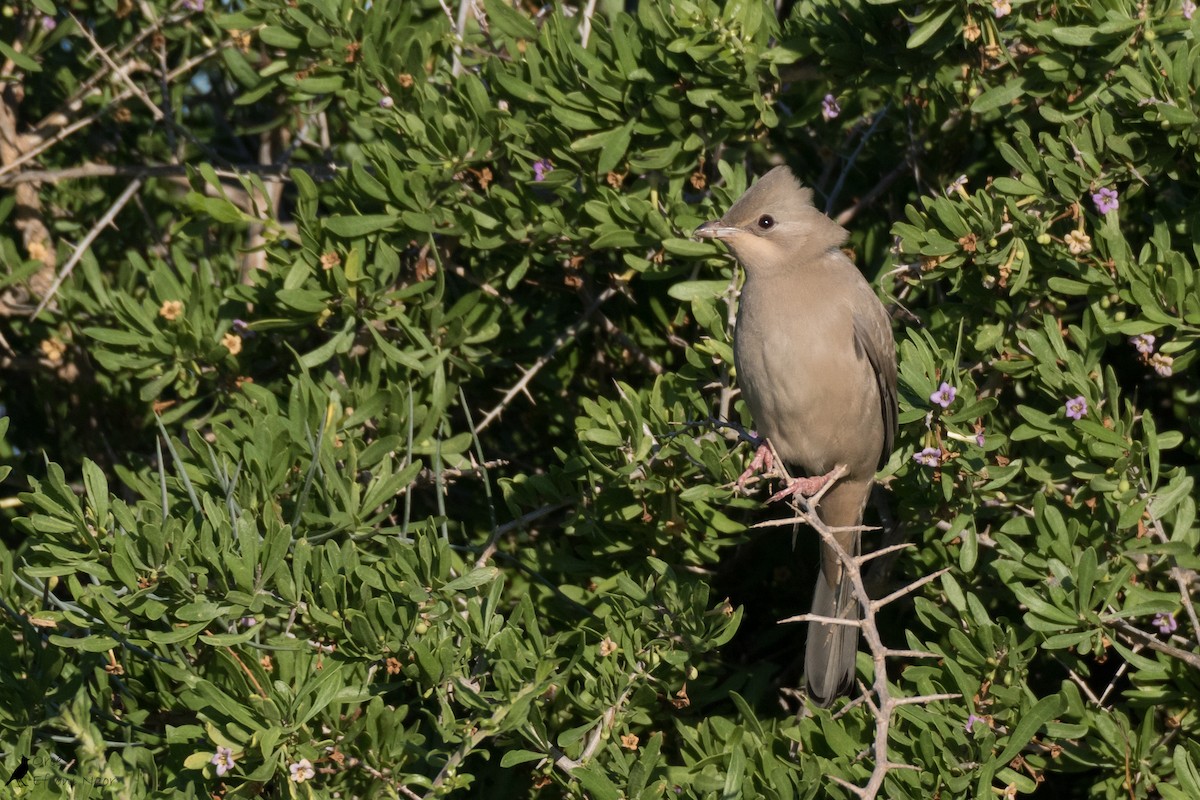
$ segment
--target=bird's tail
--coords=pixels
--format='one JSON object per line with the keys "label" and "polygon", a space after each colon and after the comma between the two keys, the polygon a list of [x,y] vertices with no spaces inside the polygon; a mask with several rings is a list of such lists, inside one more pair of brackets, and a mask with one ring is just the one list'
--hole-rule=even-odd
{"label": "bird's tail", "polygon": [[[858,648],[859,628],[853,625],[811,622],[808,629],[805,663],[807,693],[818,706],[827,707],[839,696],[848,692],[854,683],[856,654]],[[818,616],[856,622],[860,617],[858,600],[854,595],[852,582],[833,548],[821,543],[821,569],[816,585],[811,613]],[[823,521],[831,527],[847,527],[861,524],[862,512],[869,486],[865,489],[853,483],[835,485],[821,501],[818,511]],[[861,533],[856,531],[835,534],[839,544],[853,557],[861,553]]]}
{"label": "bird's tail", "polygon": [[[827,707],[839,696],[848,692],[853,684],[859,633],[857,626],[812,622],[809,626],[805,662],[805,675],[808,694],[818,706]],[[856,622],[859,617],[858,599],[854,597],[850,581],[828,576],[823,567],[815,590],[811,614]]]}

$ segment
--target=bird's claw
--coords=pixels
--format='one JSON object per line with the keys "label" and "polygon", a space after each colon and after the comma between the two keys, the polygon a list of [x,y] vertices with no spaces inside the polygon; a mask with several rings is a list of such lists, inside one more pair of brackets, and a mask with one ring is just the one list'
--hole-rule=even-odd
{"label": "bird's claw", "polygon": [[759,445],[750,464],[737,481],[738,490],[744,490],[746,482],[759,473],[770,474],[774,468],[774,456],[770,445],[764,441]]}
{"label": "bird's claw", "polygon": [[794,496],[812,497],[821,491],[829,481],[832,473],[821,476],[789,478],[786,487],[767,499],[767,503],[773,503]]}

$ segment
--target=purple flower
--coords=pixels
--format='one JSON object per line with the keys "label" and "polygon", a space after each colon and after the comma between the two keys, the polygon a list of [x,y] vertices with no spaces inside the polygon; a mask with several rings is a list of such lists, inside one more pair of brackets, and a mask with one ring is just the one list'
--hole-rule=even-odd
{"label": "purple flower", "polygon": [[986,722],[986,719],[973,713],[970,713],[964,728],[967,733],[972,733],[974,724],[977,722]]}
{"label": "purple flower", "polygon": [[308,759],[304,758],[298,762],[290,765],[289,768],[291,775],[291,780],[297,783],[303,783],[304,781],[312,779],[315,775],[315,771],[311,763]]}
{"label": "purple flower", "polygon": [[1153,623],[1162,634],[1168,635],[1176,631],[1178,627],[1178,623],[1173,614],[1157,613],[1154,618]]}
{"label": "purple flower", "polygon": [[1162,353],[1155,353],[1150,357],[1149,362],[1159,376],[1164,377],[1171,377],[1173,374],[1173,357]]}
{"label": "purple flower", "polygon": [[822,116],[826,122],[837,117],[841,114],[841,109],[835,97],[831,94],[827,94],[822,101]]}
{"label": "purple flower", "polygon": [[43,30],[49,32],[54,30],[57,26],[57,22],[55,18],[45,14],[41,19],[41,23]]}
{"label": "purple flower", "polygon": [[1088,408],[1086,400],[1082,395],[1066,400],[1065,404],[1066,416],[1075,420],[1079,420],[1087,414]]}
{"label": "purple flower", "polygon": [[1154,345],[1157,338],[1152,334],[1140,334],[1130,338],[1130,342],[1140,354],[1151,355],[1154,351]]}
{"label": "purple flower", "polygon": [[1091,195],[1097,211],[1097,212],[1103,215],[1115,210],[1119,207],[1118,195],[1116,190],[1106,187]]}
{"label": "purple flower", "polygon": [[205,0],[183,0],[182,7],[187,10],[195,12],[202,12],[205,7]]}
{"label": "purple flower", "polygon": [[250,328],[248,323],[240,319],[233,319],[231,327],[233,332],[244,338],[250,338],[255,336],[256,332]]}
{"label": "purple flower", "polygon": [[935,392],[930,395],[930,401],[944,409],[949,407],[956,398],[956,389],[946,382],[942,382],[940,386]]}
{"label": "purple flower", "polygon": [[220,778],[235,767],[235,759],[231,748],[218,746],[215,753],[211,759],[210,763],[216,767],[216,774]]}
{"label": "purple flower", "polygon": [[1183,0],[1181,7],[1182,14],[1185,19],[1191,20],[1197,8],[1197,4],[1191,0]]}
{"label": "purple flower", "polygon": [[937,467],[940,463],[941,452],[938,448],[932,447],[927,447],[922,450],[914,454],[913,459],[919,464],[930,467]]}
{"label": "purple flower", "polygon": [[948,196],[954,193],[965,194],[965,190],[968,183],[968,177],[964,174],[961,175],[952,182],[944,189],[944,193]]}
{"label": "purple flower", "polygon": [[394,104],[394,99],[389,95],[384,95],[378,102],[379,107],[386,110],[392,108]]}
{"label": "purple flower", "polygon": [[985,436],[983,432],[980,432],[975,435],[975,440],[978,446],[982,448],[985,446]]}
{"label": "purple flower", "polygon": [[992,0],[993,11],[995,18],[999,19],[1010,14],[1012,11],[1011,3],[1007,0]]}
{"label": "purple flower", "polygon": [[536,182],[541,182],[545,180],[546,175],[555,169],[549,159],[542,159],[537,161],[533,165],[533,169]]}

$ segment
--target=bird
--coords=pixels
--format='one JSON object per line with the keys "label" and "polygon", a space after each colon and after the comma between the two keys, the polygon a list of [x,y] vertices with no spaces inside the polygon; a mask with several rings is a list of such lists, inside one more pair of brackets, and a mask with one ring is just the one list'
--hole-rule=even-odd
{"label": "bird", "polygon": [[8,779],[5,784],[6,787],[14,782],[18,782],[24,778],[29,772],[30,764],[28,757],[23,755],[20,762]]}
{"label": "bird", "polygon": [[[866,279],[841,248],[849,232],[814,206],[812,190],[803,186],[787,166],[777,166],[765,174],[719,218],[700,225],[692,236],[724,242],[745,273],[734,328],[735,377],[758,432],[766,440],[756,453],[751,469],[770,461],[771,447],[795,478],[773,500],[796,492],[810,497],[826,485],[839,466],[845,470],[818,501],[817,514],[832,529],[860,526],[876,473],[890,457],[897,428],[896,355],[890,316]],[[805,685],[808,697],[820,707],[827,707],[853,687],[859,626],[810,621],[805,652]],[[820,566],[811,612],[815,616],[858,623],[860,607],[844,565],[833,548],[822,542]],[[861,554],[861,531],[835,531],[836,542],[853,557]]]}

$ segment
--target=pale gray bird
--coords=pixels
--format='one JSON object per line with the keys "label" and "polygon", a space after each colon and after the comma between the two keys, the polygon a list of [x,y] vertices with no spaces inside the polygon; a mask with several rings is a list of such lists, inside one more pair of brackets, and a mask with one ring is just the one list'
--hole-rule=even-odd
{"label": "pale gray bird", "polygon": [[[848,470],[819,501],[818,514],[829,527],[859,526],[878,469],[890,455],[897,422],[895,349],[889,316],[863,275],[840,249],[848,232],[813,206],[811,190],[803,187],[787,167],[778,166],[763,176],[719,219],[702,224],[693,235],[722,240],[746,270],[735,327],[736,376],[759,433],[766,437],[792,473],[814,477],[794,479],[785,493],[815,494],[839,464]],[[811,699],[826,707],[853,685],[859,628],[845,625],[809,623],[805,660],[806,686]],[[834,549],[822,545],[821,573],[815,588],[812,614],[857,621],[860,608]],[[860,532],[838,533],[837,542],[852,555],[860,554]],[[761,448],[757,463],[770,451]]]}

